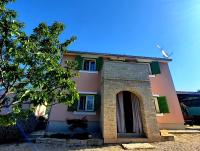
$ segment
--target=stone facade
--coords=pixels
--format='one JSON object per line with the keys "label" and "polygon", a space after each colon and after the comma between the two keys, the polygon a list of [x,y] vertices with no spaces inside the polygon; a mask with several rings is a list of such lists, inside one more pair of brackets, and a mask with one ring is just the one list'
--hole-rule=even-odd
{"label": "stone facade", "polygon": [[156,117],[155,109],[153,101],[149,78],[149,64],[141,63],[142,64],[136,63],[123,62],[115,61],[104,61],[103,68],[101,72],[102,77],[101,80],[101,94],[102,98],[101,103],[101,124],[102,132],[104,140],[104,143],[118,143],[120,139],[117,134],[116,106],[116,96],[118,92],[125,91],[129,91],[136,95],[140,100],[140,108],[142,116],[142,121],[144,133],[146,137],[149,142],[155,141],[159,141],[160,139],[159,129],[157,124]]}

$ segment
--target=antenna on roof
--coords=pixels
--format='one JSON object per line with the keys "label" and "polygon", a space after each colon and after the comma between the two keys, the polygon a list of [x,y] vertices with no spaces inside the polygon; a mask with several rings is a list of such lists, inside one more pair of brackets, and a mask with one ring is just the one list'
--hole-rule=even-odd
{"label": "antenna on roof", "polygon": [[161,52],[164,58],[170,58],[173,54],[173,53],[172,51],[169,55],[166,50],[164,50],[158,43],[156,46]]}

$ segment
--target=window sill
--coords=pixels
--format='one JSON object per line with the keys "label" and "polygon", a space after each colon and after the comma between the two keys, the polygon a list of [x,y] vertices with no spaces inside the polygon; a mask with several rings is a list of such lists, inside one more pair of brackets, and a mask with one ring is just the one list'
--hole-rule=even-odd
{"label": "window sill", "polygon": [[92,73],[97,74],[99,72],[97,71],[91,71],[83,70],[79,70],[79,72],[84,73]]}
{"label": "window sill", "polygon": [[98,93],[96,92],[84,91],[79,91],[79,94],[83,94],[92,95],[93,94],[94,95]]}
{"label": "window sill", "polygon": [[150,78],[155,78],[157,76],[153,75],[149,75]]}
{"label": "window sill", "polygon": [[153,97],[159,97],[159,94],[153,94]]}
{"label": "window sill", "polygon": [[165,115],[162,113],[155,113],[157,114],[155,115],[160,117]]}
{"label": "window sill", "polygon": [[91,111],[93,112],[85,111],[74,111],[73,114],[78,115],[96,115],[96,112]]}

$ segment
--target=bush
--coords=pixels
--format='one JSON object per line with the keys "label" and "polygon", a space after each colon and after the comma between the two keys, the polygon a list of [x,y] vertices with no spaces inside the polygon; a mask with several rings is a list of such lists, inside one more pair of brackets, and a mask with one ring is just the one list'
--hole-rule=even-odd
{"label": "bush", "polygon": [[27,120],[23,120],[23,119],[18,120],[16,125],[10,126],[0,126],[0,143],[9,143],[18,141],[22,141],[27,135],[29,133],[33,132],[37,124],[38,123],[36,118],[34,114],[31,114]]}
{"label": "bush", "polygon": [[40,116],[36,119],[38,120],[37,124],[35,128],[36,132],[38,130],[45,130],[46,128],[47,123],[48,121],[45,117],[41,116]]}
{"label": "bush", "polygon": [[78,139],[82,140],[90,138],[87,136],[90,134],[86,133],[76,133],[71,137],[74,139]]}
{"label": "bush", "polygon": [[67,124],[71,126],[69,126],[70,131],[74,131],[76,128],[80,128],[86,130],[88,126],[88,119],[87,121],[86,116],[85,116],[81,119],[66,119]]}

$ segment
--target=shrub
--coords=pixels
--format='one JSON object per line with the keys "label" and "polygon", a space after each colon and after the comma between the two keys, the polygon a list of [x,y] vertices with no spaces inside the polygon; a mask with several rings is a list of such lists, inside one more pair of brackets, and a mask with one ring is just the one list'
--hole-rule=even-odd
{"label": "shrub", "polygon": [[36,118],[34,114],[31,114],[27,120],[23,120],[23,119],[18,120],[16,125],[8,126],[0,126],[0,143],[9,143],[19,141],[23,141],[24,137],[27,137],[27,134],[33,132],[37,124],[38,123]]}
{"label": "shrub", "polygon": [[41,116],[40,116],[36,119],[38,120],[37,124],[35,128],[36,132],[38,130],[45,130],[46,128],[47,123],[48,121],[45,117]]}
{"label": "shrub", "polygon": [[86,116],[81,119],[69,119],[71,120],[67,119],[66,121],[69,126],[70,124],[69,128],[72,132],[73,131],[77,128],[81,128],[85,130],[86,130],[88,126],[88,122],[86,118]]}

